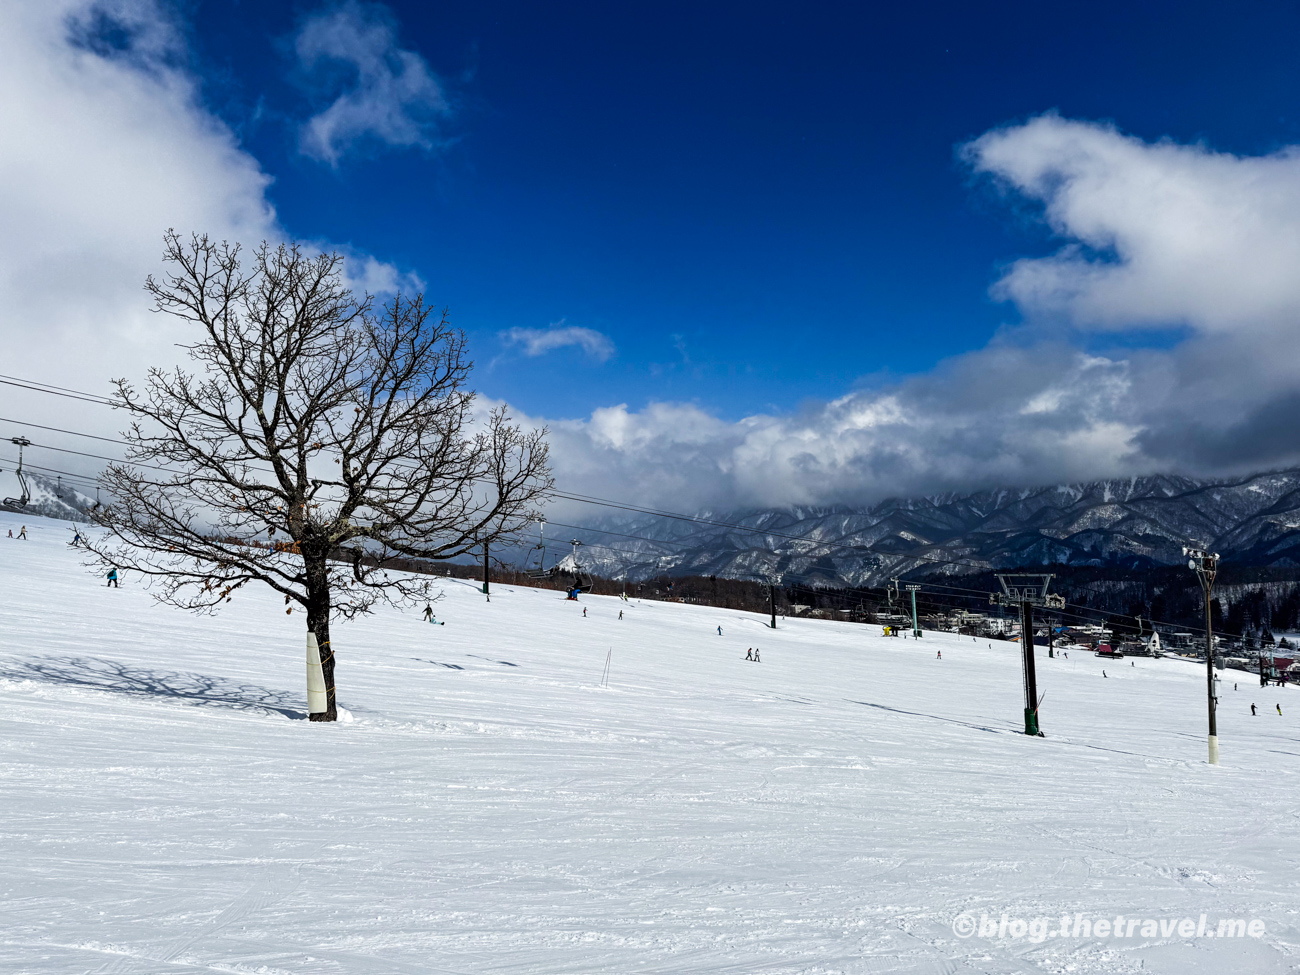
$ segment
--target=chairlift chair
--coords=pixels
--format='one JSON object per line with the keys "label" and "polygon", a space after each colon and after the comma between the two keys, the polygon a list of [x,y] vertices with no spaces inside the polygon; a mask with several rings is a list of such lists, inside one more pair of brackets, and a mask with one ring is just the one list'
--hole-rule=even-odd
{"label": "chairlift chair", "polygon": [[564,563],[559,563],[551,569],[550,574],[563,575],[572,578],[573,583],[565,588],[570,592],[586,593],[591,591],[594,585],[594,580],[591,574],[582,566],[577,557],[578,547],[583,544],[580,540],[574,539],[571,543],[573,550],[570,566],[561,567]]}
{"label": "chairlift chair", "polygon": [[530,551],[537,554],[537,565],[532,565],[532,554],[530,553],[525,573],[529,578],[544,578],[550,575],[551,570],[545,569],[546,547],[544,535],[545,519],[541,518],[538,522],[539,526],[539,543]]}
{"label": "chairlift chair", "polygon": [[4,498],[5,505],[21,509],[26,507],[30,500],[30,489],[23,472],[23,448],[32,444],[26,437],[13,437],[10,441],[19,447],[19,457],[18,466],[15,472],[19,482],[21,494],[19,498],[9,497]]}

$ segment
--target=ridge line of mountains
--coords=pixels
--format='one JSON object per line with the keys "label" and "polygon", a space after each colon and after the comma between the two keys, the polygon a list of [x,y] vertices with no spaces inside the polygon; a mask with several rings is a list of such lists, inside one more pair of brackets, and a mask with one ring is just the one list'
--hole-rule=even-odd
{"label": "ridge line of mountains", "polygon": [[[724,528],[651,515],[621,514],[583,520],[590,530],[574,533],[585,543],[579,556],[585,569],[608,578],[640,581],[663,575],[695,575],[831,586],[879,586],[891,577],[918,570],[958,575],[998,569],[1052,564],[1142,569],[1183,563],[1183,545],[1204,546],[1235,565],[1300,568],[1300,468],[1296,468],[1234,478],[1200,479],[1176,475],[1156,475],[1033,488],[954,492],[909,499],[892,498],[871,506],[801,506],[732,512],[704,511],[699,517],[753,529]],[[93,500],[41,476],[29,474],[33,497],[28,512],[70,520],[82,519]],[[512,558],[535,568],[540,553],[525,539]],[[570,551],[566,543],[552,538],[544,564],[549,568]]]}
{"label": "ridge line of mountains", "polygon": [[[584,522],[595,531],[583,534],[582,562],[596,574],[636,581],[663,575],[699,575],[817,585],[875,586],[913,569],[954,574],[1051,564],[1138,569],[1184,563],[1183,545],[1194,545],[1219,552],[1225,561],[1251,566],[1300,567],[1300,468],[1234,478],[1200,479],[1175,475],[1157,475],[1044,487],[941,494],[911,499],[889,499],[868,507],[837,506],[701,513],[701,517],[757,529],[757,533],[690,523],[656,516],[612,516]],[[599,533],[600,529],[650,539],[642,542]],[[763,532],[800,536],[794,540]]]}

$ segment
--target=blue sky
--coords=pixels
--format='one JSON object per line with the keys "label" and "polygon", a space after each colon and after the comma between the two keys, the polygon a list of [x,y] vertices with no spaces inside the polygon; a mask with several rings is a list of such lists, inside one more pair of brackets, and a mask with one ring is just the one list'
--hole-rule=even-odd
{"label": "blue sky", "polygon": [[[297,239],[346,252],[354,279],[381,292],[419,285],[469,333],[483,397],[550,431],[556,472],[564,488],[675,508],[871,503],[884,497],[1166,472],[1223,476],[1300,463],[1300,431],[1286,420],[1300,407],[1300,223],[1299,8],[1292,4],[887,5],[259,3],[206,0],[53,0],[0,6],[0,339],[11,374],[87,390],[179,360],[177,327],[151,314],[140,284],[157,266],[167,227],[244,241]],[[51,403],[40,421],[110,435],[115,419]],[[0,417],[32,419],[27,400],[0,388]]]}
{"label": "blue sky", "polygon": [[[1297,64],[1291,45],[1300,25],[1295,5],[1221,6],[1090,4],[1086,10],[1039,4],[945,5],[393,3],[364,13],[391,21],[399,47],[421,55],[440,82],[450,109],[429,132],[435,146],[402,148],[362,137],[332,166],[301,155],[297,125],[336,90],[306,84],[291,39],[321,5],[211,1],[195,4],[191,37],[205,97],[275,180],[268,193],[289,233],[346,242],[416,272],[473,338],[481,388],[532,413],[571,417],[612,402],[691,400],[728,419],[839,395],[858,384],[930,369],[944,356],[981,347],[1018,312],[987,296],[1001,263],[1054,246],[1028,210],[1003,204],[956,159],[956,147],[990,129],[1055,108],[1065,117],[1113,120],[1124,132],[1257,154],[1296,140]],[[562,322],[608,335],[617,352],[605,361],[573,346],[532,358],[502,344],[499,332]]]}

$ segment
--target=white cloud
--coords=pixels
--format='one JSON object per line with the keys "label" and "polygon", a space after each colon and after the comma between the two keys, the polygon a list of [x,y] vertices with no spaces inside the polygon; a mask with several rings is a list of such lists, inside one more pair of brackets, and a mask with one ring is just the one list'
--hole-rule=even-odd
{"label": "white cloud", "polygon": [[[278,235],[275,213],[264,195],[270,180],[251,156],[241,150],[229,129],[200,107],[193,78],[173,64],[182,60],[178,37],[163,30],[166,19],[152,2],[116,3],[110,8],[68,0],[36,4],[6,4],[0,10],[0,131],[0,226],[0,330],[10,371],[58,382],[57,375],[104,389],[107,375],[133,373],[158,350],[173,354],[169,324],[149,314],[141,283],[159,265],[163,234],[170,226],[248,242]],[[81,27],[105,27],[95,11],[115,13],[124,24],[154,25],[121,51],[96,51]]]}
{"label": "white cloud", "polygon": [[1166,141],[1147,143],[1106,126],[1045,115],[1022,125],[990,132],[967,146],[967,158],[976,171],[993,175],[1010,190],[1042,205],[1046,221],[1069,242],[1051,257],[1018,260],[1001,281],[997,293],[1017,303],[1031,317],[1061,316],[1080,328],[1120,329],[1182,325],[1206,334],[1290,330],[1300,302],[1300,152],[1294,146],[1264,157],[1244,157]]}
{"label": "white cloud", "polygon": [[637,412],[622,405],[598,409],[586,420],[549,421],[557,470],[564,484],[580,484],[585,491],[677,509],[848,503],[977,486],[1091,478],[1134,471],[1143,459],[1134,452],[1135,429],[1117,407],[1131,392],[1128,365],[1056,346],[1026,350],[1002,346],[953,360],[935,372],[878,392],[855,393],[793,415],[757,414],[729,423],[692,404],[654,403]]}
{"label": "white cloud", "polygon": [[525,356],[536,357],[564,347],[579,347],[590,357],[603,363],[615,354],[615,344],[603,333],[588,328],[564,325],[560,322],[546,329],[535,329],[515,327],[501,333],[501,338],[506,344],[522,346]]}
{"label": "white cloud", "polygon": [[[179,362],[184,335],[173,319],[152,314],[142,286],[146,275],[159,271],[163,233],[170,227],[250,244],[284,237],[266,193],[271,180],[229,129],[201,105],[195,80],[188,71],[183,29],[153,0],[46,0],[0,5],[0,202],[0,341],[5,373],[103,393],[114,375],[141,378],[148,366]],[[0,386],[0,415],[111,436],[121,427],[122,416],[103,408]],[[404,283],[394,268],[355,253],[349,270],[361,284],[379,292]],[[66,454],[55,464],[50,467],[78,464]],[[13,436],[19,429],[3,426],[0,435]]]}
{"label": "white cloud", "polygon": [[433,148],[438,140],[438,122],[450,112],[443,88],[425,60],[418,53],[398,47],[394,20],[386,8],[377,4],[361,4],[354,0],[307,19],[296,37],[296,52],[301,66],[318,91],[331,94],[342,89],[328,106],[308,120],[301,128],[300,145],[304,154],[333,165],[357,142],[368,139],[399,147]]}
{"label": "white cloud", "polygon": [[[979,350],[955,357],[930,373],[787,415],[759,414],[729,424],[692,405],[659,403],[634,412],[622,406],[596,411],[589,419],[552,423],[558,473],[588,490],[673,508],[853,503],[940,491],[1072,481],[1162,471],[1221,475],[1300,463],[1300,370],[1300,149],[1249,158],[1167,141],[1145,142],[1106,126],[1048,115],[983,135],[965,148],[972,169],[992,177],[1006,193],[1040,205],[1045,221],[1062,241],[1056,253],[1013,262],[993,292],[1018,306],[1026,324]],[[1138,348],[1107,355],[1090,354],[1072,341],[1135,332]],[[1170,340],[1143,349],[1141,337],[1152,329],[1173,329]]]}
{"label": "white cloud", "polygon": [[[1294,367],[1300,348],[1300,153],[1241,158],[1196,146],[1144,142],[1103,126],[1048,117],[989,133],[968,147],[970,164],[1014,194],[1037,203],[1063,243],[1056,253],[1012,263],[997,290],[1024,312],[1027,327],[922,376],[786,414],[756,414],[731,423],[689,403],[604,406],[585,419],[550,421],[558,473],[566,486],[675,508],[871,501],[887,495],[1094,478],[1164,469],[1214,473],[1300,462],[1300,379]],[[283,236],[266,195],[269,178],[198,98],[179,31],[150,0],[118,0],[110,8],[82,0],[0,6],[0,227],[0,344],[8,373],[100,391],[110,375],[140,376],[147,366],[177,359],[175,324],[150,313],[140,284],[159,264],[161,234],[170,226],[248,242]],[[97,408],[0,387],[0,414],[111,435],[121,418]],[[559,324],[548,329],[512,329],[502,337],[532,356],[571,345],[600,360],[614,354],[613,343],[598,331]],[[1099,355],[1070,344],[1078,329],[1111,332],[1169,325],[1184,329],[1173,346]],[[419,281],[362,254],[352,255],[351,280],[372,291],[410,290]],[[96,9],[126,25],[127,45],[97,46]],[[325,142],[341,153],[346,142],[331,135]]]}

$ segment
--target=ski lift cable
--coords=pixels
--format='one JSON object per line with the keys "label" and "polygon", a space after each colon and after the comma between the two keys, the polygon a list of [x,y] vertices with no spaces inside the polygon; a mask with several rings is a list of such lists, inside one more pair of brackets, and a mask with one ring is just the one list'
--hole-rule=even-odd
{"label": "ski lift cable", "polygon": [[[714,520],[661,509],[648,508],[596,497],[561,491],[551,491],[551,497],[603,506],[698,524],[791,540],[817,542],[821,541],[805,535],[799,535]],[[82,391],[0,375],[0,380],[29,389],[111,406],[117,405],[108,400]],[[909,555],[908,560],[952,565],[985,570],[991,569],[992,565],[917,555]],[[891,555],[896,553],[873,553]]]}
{"label": "ski lift cable", "polygon": [[[703,518],[670,511],[633,505],[596,497],[561,491],[552,491],[552,497],[709,526],[791,540],[816,542],[825,547],[824,541],[806,536]],[[0,383],[30,390],[116,408],[119,404],[105,397],[83,391],[8,375],[0,374]],[[991,563],[977,563],[915,554],[903,555],[899,553],[879,552],[869,546],[863,546],[872,554],[899,558],[903,561],[923,562],[990,571],[994,568]],[[1129,614],[1111,613],[1077,604],[1066,604],[1072,608],[1112,618],[1127,618]],[[94,435],[29,424],[43,429],[118,443],[126,442]],[[1148,620],[1154,624],[1172,626],[1177,625],[1161,620]],[[28,465],[34,469],[50,471],[54,469]],[[1098,595],[1108,595],[1097,590],[1083,588]],[[656,540],[641,538],[640,540],[663,543]]]}
{"label": "ski lift cable", "polygon": [[120,439],[101,436],[60,428],[4,417],[0,417],[0,422],[7,422],[20,426],[67,434],[80,437],[129,446],[128,442]]}
{"label": "ski lift cable", "polygon": [[[33,464],[24,460],[23,465],[25,470],[29,469],[73,478],[93,484],[101,483],[98,478],[65,470],[46,467]],[[18,463],[14,458],[0,457],[0,462],[15,464]]]}
{"label": "ski lift cable", "polygon": [[7,385],[30,390],[112,407],[117,405],[108,398],[61,387],[43,388],[49,384],[37,384],[32,381],[22,380],[15,377],[0,375],[0,384]]}
{"label": "ski lift cable", "polygon": [[174,469],[140,463],[118,458],[95,454],[33,442],[29,442],[30,446],[48,450],[116,463],[125,464],[136,467],[142,467],[169,473],[185,473]]}
{"label": "ski lift cable", "polygon": [[[1070,603],[1067,608],[1083,611],[1061,614],[1075,619],[1105,622],[1129,618],[1129,614],[1108,612],[1101,609]],[[101,482],[96,478],[74,472],[24,462],[24,468],[49,473],[61,474],[98,487]],[[605,530],[548,521],[549,524],[576,530],[615,535],[658,545],[666,545],[661,540]],[[989,591],[969,589],[936,583],[927,583],[927,587],[942,588],[969,593],[969,598],[988,597]],[[626,567],[637,562],[621,550],[595,543],[587,543],[592,547],[598,547],[624,556],[622,562]],[[1164,620],[1156,620],[1143,616],[1151,623],[1172,628],[1183,625]],[[872,592],[870,587],[845,587],[846,591],[859,594]],[[1225,638],[1242,639],[1246,634],[1226,632],[1220,629],[1219,634]],[[0,457],[0,462],[17,463],[14,458]],[[767,581],[754,574],[750,581]]]}

